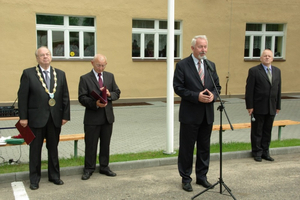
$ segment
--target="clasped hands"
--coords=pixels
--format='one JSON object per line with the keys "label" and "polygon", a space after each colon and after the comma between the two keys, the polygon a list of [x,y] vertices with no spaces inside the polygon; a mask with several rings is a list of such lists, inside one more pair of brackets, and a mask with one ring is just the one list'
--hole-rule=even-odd
{"label": "clasped hands", "polygon": [[[104,104],[99,101],[101,100],[97,100],[96,103],[97,107],[102,107],[100,108],[106,107],[107,103]],[[108,97],[112,96],[111,95],[108,89],[106,89],[107,98]],[[104,88],[105,87],[103,87],[99,89],[101,90],[102,92]]]}
{"label": "clasped hands", "polygon": [[203,91],[199,93],[198,100],[199,101],[203,103],[210,103],[214,100],[214,96],[213,93],[212,93],[207,89],[203,90]]}

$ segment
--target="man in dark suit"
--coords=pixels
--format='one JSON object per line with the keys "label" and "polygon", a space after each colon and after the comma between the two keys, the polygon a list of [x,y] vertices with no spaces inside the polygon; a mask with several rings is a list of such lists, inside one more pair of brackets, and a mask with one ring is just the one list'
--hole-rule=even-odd
{"label": "man in dark suit", "polygon": [[30,174],[30,188],[33,190],[38,189],[41,176],[41,153],[44,140],[45,138],[48,151],[48,179],[55,184],[62,186],[63,182],[60,178],[60,172],[57,147],[59,142],[59,137],[61,130],[61,126],[70,121],[70,104],[68,88],[65,73],[62,71],[51,66],[50,65],[52,59],[50,51],[47,47],[41,47],[34,52],[38,63],[36,67],[25,69],[22,74],[18,94],[18,105],[20,122],[23,127],[29,126],[36,137],[30,144],[29,166]]}
{"label": "man in dark suit", "polygon": [[[213,104],[217,97],[217,92],[220,92],[221,88],[215,65],[213,62],[207,60],[213,69],[211,72],[203,59],[207,52],[208,45],[208,41],[205,35],[194,36],[192,40],[191,47],[193,54],[177,63],[174,75],[173,85],[175,93],[181,97],[180,110],[179,109],[180,132],[180,142],[178,160],[178,168],[180,175],[182,178],[182,188],[187,191],[193,191],[191,184],[192,179],[190,176],[192,172],[194,147],[196,142],[197,147],[196,172],[196,183],[205,187],[208,188],[212,186],[207,180],[207,176],[209,166],[210,154],[210,140],[214,119],[214,108]],[[208,73],[211,73],[218,91],[215,90],[213,83]]]}
{"label": "man in dark suit", "polygon": [[[100,174],[104,174],[108,176],[116,176],[116,173],[110,170],[109,166],[109,158],[110,142],[112,133],[114,118],[112,103],[112,101],[119,99],[121,93],[115,81],[114,74],[104,71],[107,64],[107,60],[105,56],[98,53],[91,62],[93,67],[92,71],[80,77],[79,88],[79,101],[85,108],[84,122],[85,142],[85,157],[84,172],[82,176],[82,180],[88,180],[96,168],[96,161],[98,140],[100,139],[99,161],[100,165]],[[100,95],[106,85],[107,103],[101,103],[100,100],[95,99],[91,96],[91,92],[94,91]]]}
{"label": "man in dark suit", "polygon": [[271,135],[273,124],[274,119],[276,114],[278,114],[281,107],[281,71],[276,67],[271,65],[273,58],[273,54],[271,50],[265,49],[260,58],[261,64],[256,66],[249,69],[248,75],[246,83],[246,90],[245,95],[246,105],[249,115],[253,115],[255,120],[251,122],[251,139],[252,155],[255,161],[260,162],[262,161],[262,158],[270,161],[274,161],[269,152],[269,147],[271,140]]}

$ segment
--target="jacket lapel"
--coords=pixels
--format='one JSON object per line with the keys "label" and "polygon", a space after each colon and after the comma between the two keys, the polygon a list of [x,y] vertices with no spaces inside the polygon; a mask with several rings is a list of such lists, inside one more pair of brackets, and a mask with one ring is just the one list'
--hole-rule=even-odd
{"label": "jacket lapel", "polygon": [[[268,75],[267,75],[265,70],[262,64],[260,64],[260,66],[259,71],[266,80],[271,84],[269,80]],[[273,74],[273,70],[272,69],[272,74]],[[272,80],[273,78],[273,77],[272,75]]]}
{"label": "jacket lapel", "polygon": [[[201,80],[198,72],[195,66],[194,60],[193,59],[191,54],[189,61],[188,59],[188,65],[190,69],[191,72],[197,80],[198,83],[199,81],[202,86],[202,82]],[[206,74],[206,71],[205,72]]]}

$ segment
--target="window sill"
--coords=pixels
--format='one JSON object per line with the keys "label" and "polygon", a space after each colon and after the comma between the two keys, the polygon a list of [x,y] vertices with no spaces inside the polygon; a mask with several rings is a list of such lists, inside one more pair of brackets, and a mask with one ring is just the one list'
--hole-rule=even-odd
{"label": "window sill", "polygon": [[[135,62],[167,62],[167,59],[166,58],[162,59],[158,59],[152,58],[148,59],[138,58],[132,58],[132,61]],[[177,58],[173,60],[176,62],[177,62],[181,60],[182,59]]]}
{"label": "window sill", "polygon": [[55,62],[55,61],[62,62],[78,62],[82,61],[83,62],[90,61],[94,58],[90,57],[92,58],[52,58],[52,61]]}
{"label": "window sill", "polygon": [[[244,58],[244,61],[247,62],[260,62],[260,58]],[[273,62],[285,62],[286,60],[282,58],[275,58],[274,57]]]}

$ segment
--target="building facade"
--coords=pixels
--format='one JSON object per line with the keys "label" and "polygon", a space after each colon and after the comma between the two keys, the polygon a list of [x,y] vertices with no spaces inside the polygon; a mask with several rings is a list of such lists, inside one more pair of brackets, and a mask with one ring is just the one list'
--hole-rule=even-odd
{"label": "building facade", "polygon": [[[166,63],[168,0],[154,0],[150,2],[138,0],[119,0],[109,1],[97,0],[73,1],[69,0],[61,1],[55,0],[51,2],[32,0],[25,1],[21,0],[0,0],[0,44],[0,67],[1,71],[0,80],[0,103],[12,103],[16,98],[23,69],[37,65],[34,53],[37,47],[45,45],[49,47],[53,55],[52,66],[64,70],[67,76],[71,100],[77,101],[79,77],[92,70],[91,59],[95,53],[101,53],[107,56],[108,62],[106,70],[114,73],[118,85],[122,92],[121,99],[126,100],[165,98],[167,94],[167,61]],[[290,0],[286,2],[275,0],[271,2],[266,0],[175,0],[175,31],[174,68],[177,61],[191,55],[191,39],[196,35],[205,34],[209,39],[208,59],[216,63],[222,89],[222,95],[244,95],[248,69],[260,63],[259,56],[263,49],[268,48],[274,50],[275,58],[273,64],[282,70],[282,93],[299,93],[300,80],[296,77],[300,74],[297,56],[300,52],[298,37],[300,29],[300,4],[299,0]]]}

